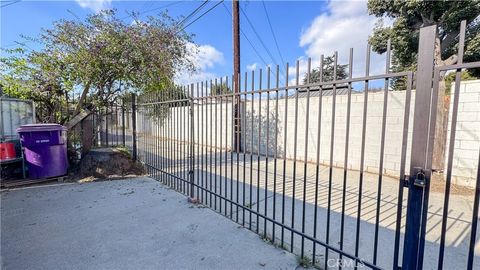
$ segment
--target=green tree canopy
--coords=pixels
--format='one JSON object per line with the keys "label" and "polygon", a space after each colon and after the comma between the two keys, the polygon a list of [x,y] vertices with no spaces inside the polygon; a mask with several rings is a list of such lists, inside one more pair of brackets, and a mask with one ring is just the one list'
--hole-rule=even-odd
{"label": "green tree canopy", "polygon": [[52,28],[43,30],[37,40],[43,45],[40,50],[29,51],[21,49],[12,52],[11,56],[1,59],[2,68],[1,83],[5,94],[15,97],[25,96],[44,103],[46,99],[36,100],[38,93],[49,95],[67,96],[76,93],[79,98],[76,111],[83,107],[86,100],[99,108],[111,102],[125,89],[132,89],[138,92],[158,91],[173,86],[173,79],[179,70],[194,70],[188,56],[192,52],[186,48],[191,41],[190,35],[178,28],[178,22],[164,13],[158,16],[141,21],[133,14],[134,23],[125,22],[118,18],[114,9],[87,16],[84,21],[76,20],[61,20],[54,23]]}
{"label": "green tree canopy", "polygon": [[232,93],[232,89],[224,82],[220,83],[222,84],[213,84],[211,87],[210,95],[222,95]]}
{"label": "green tree canopy", "polygon": [[[325,58],[323,62],[323,72],[322,81],[326,82],[335,80],[334,75],[334,68],[335,62],[334,55]],[[341,80],[347,78],[348,74],[347,73],[348,64],[338,64],[337,62],[336,80]],[[320,67],[313,69],[310,74],[310,83],[316,83],[320,82]],[[308,74],[304,74],[303,83],[306,84],[308,80]]]}
{"label": "green tree canopy", "polygon": [[419,28],[432,25],[437,25],[437,33],[435,51],[435,61],[437,65],[448,65],[457,63],[457,52],[460,23],[463,19],[467,21],[466,45],[464,59],[466,61],[480,61],[480,23],[479,19],[480,9],[480,1],[476,0],[460,1],[428,1],[406,0],[368,0],[368,7],[369,13],[378,17],[386,17],[394,19],[393,26],[384,26],[382,19],[379,20],[369,41],[374,51],[378,53],[385,53],[387,44],[387,40],[391,39],[393,50],[392,65],[393,71],[401,71],[415,67],[419,38]]}

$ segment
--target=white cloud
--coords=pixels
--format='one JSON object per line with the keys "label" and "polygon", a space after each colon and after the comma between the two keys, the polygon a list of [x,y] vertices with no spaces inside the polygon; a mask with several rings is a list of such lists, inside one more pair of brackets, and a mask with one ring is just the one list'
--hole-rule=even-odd
{"label": "white cloud", "polygon": [[111,1],[112,0],[75,0],[80,6],[81,7],[86,9],[90,9],[95,12],[98,12],[104,9],[108,9],[110,7]]}
{"label": "white cloud", "polygon": [[257,69],[258,65],[258,63],[252,63],[254,64],[250,64],[246,66],[247,71],[253,71]]}
{"label": "white cloud", "polygon": [[[330,1],[328,4],[328,11],[321,14],[314,19],[308,27],[301,33],[299,46],[306,48],[306,56],[312,58],[312,67],[319,67],[319,60],[321,55],[329,56],[338,51],[340,65],[348,63],[350,47],[354,47],[353,56],[353,70],[354,76],[363,76],[365,72],[365,59],[368,36],[372,33],[377,17],[368,15],[367,5],[367,1]],[[372,53],[371,56],[371,70],[370,74],[376,74],[384,72],[385,66],[385,57]],[[392,24],[391,20],[383,19],[386,25]]]}
{"label": "white cloud", "polygon": [[193,57],[194,62],[196,63],[199,69],[204,70],[212,67],[216,64],[218,63],[222,63],[224,61],[224,57],[222,52],[218,51],[215,47],[212,46],[207,44],[208,45],[204,45],[198,46],[198,48],[197,55],[196,53]]}
{"label": "white cloud", "polygon": [[[305,57],[302,57],[298,58],[298,67],[299,73],[298,71],[299,77],[299,85],[303,84],[303,79],[304,75],[307,71],[308,67],[308,61]],[[288,71],[289,81],[289,85],[297,85],[297,80],[296,76],[297,72],[297,66],[296,68],[297,63],[295,60],[295,63],[291,64],[289,67]],[[312,69],[314,66],[314,64],[312,64]]]}
{"label": "white cloud", "polygon": [[196,72],[183,72],[178,75],[175,80],[177,83],[183,85],[191,83],[201,82],[207,80],[213,79],[217,76],[212,70],[217,64],[221,64],[224,62],[224,58],[223,53],[219,51],[214,47],[207,44],[198,46],[191,43],[187,44],[187,49],[190,53],[189,58],[194,64],[196,68]]}

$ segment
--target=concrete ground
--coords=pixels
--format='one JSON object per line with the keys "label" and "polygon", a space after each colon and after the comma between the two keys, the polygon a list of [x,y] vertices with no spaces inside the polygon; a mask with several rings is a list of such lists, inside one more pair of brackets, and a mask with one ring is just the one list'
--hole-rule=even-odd
{"label": "concrete ground", "polygon": [[136,179],[76,184],[62,184],[15,189],[1,192],[1,269],[10,269],[296,269],[299,264],[296,257],[292,254],[266,243],[256,234],[206,208],[188,203],[186,197],[149,178],[134,178]]}
{"label": "concrete ground", "polygon": [[[359,199],[361,199],[359,251],[359,257],[368,262],[373,262],[374,254],[375,231],[378,223],[378,233],[377,266],[387,269],[393,269],[394,249],[398,209],[401,209],[399,260],[401,265],[408,189],[403,188],[404,195],[400,207],[398,203],[399,191],[399,178],[383,176],[380,195],[378,194],[379,178],[378,174],[364,173],[361,193],[359,171],[349,170],[344,179],[344,171],[340,168],[333,168],[331,177],[328,166],[320,166],[318,170],[318,185],[316,191],[316,165],[296,162],[295,174],[293,161],[278,159],[276,166],[272,157],[267,161],[261,157],[240,154],[239,159],[234,153],[232,161],[231,152],[220,152],[207,147],[197,147],[195,151],[195,183],[210,191],[239,203],[298,230],[304,230],[307,235],[313,236],[316,223],[316,238],[340,249],[341,221],[344,217],[344,238],[343,249],[348,253],[353,255],[355,251]],[[451,194],[448,211],[445,246],[444,269],[465,269],[470,238],[473,202],[473,192]],[[142,161],[155,167],[166,171],[177,177],[169,177],[154,169],[150,169],[151,176],[167,182],[181,190],[185,187],[180,179],[188,179],[188,147],[178,142],[169,142],[162,149],[162,141],[151,137],[146,141],[155,143],[148,144],[140,139],[139,152]],[[206,192],[200,192],[199,197],[205,204],[262,234],[266,231],[269,238],[274,238],[276,244],[282,244],[281,238],[282,230],[270,222],[237,208],[219,197],[211,196]],[[437,269],[444,202],[444,192],[432,191],[429,200],[424,262],[424,269]],[[293,253],[301,254],[302,238],[284,229],[283,245],[290,248],[293,241]],[[325,249],[317,245],[315,257],[317,264],[323,266],[325,259]],[[477,233],[474,267],[480,269],[480,234]],[[312,258],[313,246],[311,241],[305,239],[305,253]],[[338,254],[329,251],[329,258],[338,258]],[[305,208],[305,227],[302,221]],[[327,239],[327,225],[330,233]],[[480,232],[480,223],[476,231]]]}

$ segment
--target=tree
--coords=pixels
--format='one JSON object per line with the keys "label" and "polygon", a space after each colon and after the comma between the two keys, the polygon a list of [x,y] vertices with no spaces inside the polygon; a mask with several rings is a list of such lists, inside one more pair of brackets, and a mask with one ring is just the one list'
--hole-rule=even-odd
{"label": "tree", "polygon": [[[436,31],[434,55],[435,66],[456,64],[458,59],[457,52],[461,21],[466,19],[467,27],[465,39],[465,47],[464,60],[468,62],[480,60],[480,1],[476,0],[460,1],[446,1],[386,0],[368,0],[368,7],[369,13],[378,17],[388,17],[394,20],[392,26],[384,26],[383,21],[379,20],[369,41],[374,51],[378,53],[384,53],[387,48],[387,39],[391,40],[393,52],[392,59],[392,71],[414,70],[416,66],[420,27],[436,25]],[[443,169],[448,121],[448,113],[444,108],[445,83],[440,81],[439,86],[437,113],[434,135],[435,140],[433,153],[432,168]],[[406,89],[406,83],[405,78],[393,79],[393,89],[402,90]],[[469,71],[475,74],[480,75],[480,69]],[[442,73],[442,78],[446,75]]]}
{"label": "tree", "polygon": [[73,91],[73,85],[65,69],[57,55],[50,55],[39,52],[32,52],[26,56],[25,50],[19,48],[6,51],[12,55],[9,57],[2,57],[0,60],[1,79],[0,84],[5,95],[18,98],[34,100],[36,104],[36,117],[41,122],[45,122],[64,123],[68,116],[67,107],[67,96],[69,91]]}
{"label": "tree", "polygon": [[[107,10],[87,17],[84,21],[74,20],[61,20],[54,23],[52,28],[44,30],[37,39],[43,46],[41,50],[28,52],[21,49],[2,59],[2,69],[1,82],[3,87],[10,96],[17,96],[22,91],[30,91],[29,96],[35,99],[40,92],[57,93],[66,98],[76,92],[81,92],[75,111],[77,113],[83,106],[101,108],[113,102],[123,89],[131,89],[140,93],[168,89],[174,86],[173,78],[179,70],[194,70],[190,55],[192,52],[186,47],[191,41],[190,35],[178,28],[178,22],[164,13],[156,17],[149,17],[144,21],[140,21],[135,14],[131,14],[135,23],[127,23],[117,18],[116,10]],[[84,104],[86,100],[89,104]]]}
{"label": "tree", "polygon": [[[464,57],[464,61],[478,61],[480,57],[480,23],[479,19],[480,9],[480,1],[476,0],[462,1],[431,1],[401,0],[368,0],[368,7],[369,13],[378,17],[388,17],[394,19],[393,26],[384,26],[382,19],[378,21],[373,33],[368,40],[374,52],[381,53],[386,52],[387,40],[391,39],[392,47],[394,51],[392,58],[392,71],[402,71],[415,68],[420,28],[432,25],[437,25],[437,33],[435,49],[435,65],[449,65],[457,63],[457,46],[461,20],[467,20],[466,46]],[[479,69],[474,72],[479,74]]]}
{"label": "tree", "polygon": [[230,94],[232,93],[232,89],[224,82],[221,84],[216,84],[212,85],[210,95],[214,96],[215,95],[219,95]]}
{"label": "tree", "polygon": [[[329,56],[324,59],[323,64],[323,79],[322,77],[323,82],[326,82],[335,80],[334,75],[334,54],[333,56]],[[337,64],[337,69],[336,80],[341,80],[347,78],[347,72],[348,64]],[[320,82],[320,66],[319,68],[315,68],[311,71],[310,76],[310,83],[316,83]],[[308,80],[308,74],[305,74],[303,81],[304,84],[307,84]]]}

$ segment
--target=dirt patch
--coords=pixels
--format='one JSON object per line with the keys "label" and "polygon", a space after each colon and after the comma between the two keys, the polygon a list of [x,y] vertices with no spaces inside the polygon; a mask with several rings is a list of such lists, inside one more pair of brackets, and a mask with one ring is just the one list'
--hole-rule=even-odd
{"label": "dirt patch", "polygon": [[[446,183],[444,175],[440,173],[436,173],[432,174],[432,181],[430,187],[430,192],[435,193],[439,193],[444,194],[446,189]],[[468,187],[451,183],[450,188],[450,194],[453,195],[471,196],[475,194],[475,189],[471,187]]]}
{"label": "dirt patch", "polygon": [[80,162],[77,173],[72,180],[82,182],[88,182],[95,181],[99,179],[106,179],[111,180],[118,179],[122,179],[126,177],[133,177],[141,175],[144,175],[144,170],[142,165],[132,160],[131,156],[127,150],[122,148],[97,148],[90,151],[84,156]]}

